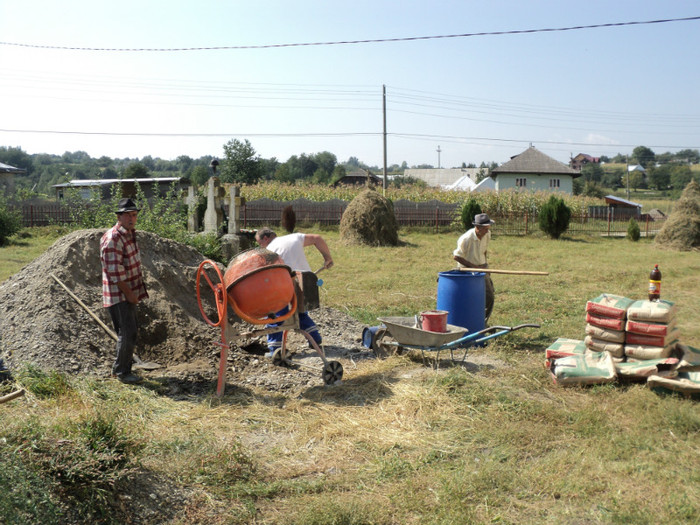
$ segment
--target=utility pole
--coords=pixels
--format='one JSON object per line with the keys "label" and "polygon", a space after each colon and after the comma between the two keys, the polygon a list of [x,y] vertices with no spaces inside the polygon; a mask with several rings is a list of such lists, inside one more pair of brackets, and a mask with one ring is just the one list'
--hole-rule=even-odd
{"label": "utility pole", "polygon": [[386,196],[387,182],[387,140],[386,117],[386,89],[384,84],[383,86],[383,196]]}
{"label": "utility pole", "polygon": [[630,176],[629,167],[629,159],[627,155],[626,158],[626,175],[625,173],[626,179],[626,197],[628,201],[630,199],[629,180]]}
{"label": "utility pole", "polygon": [[441,167],[440,157],[441,149],[439,144],[437,150],[438,156],[438,169],[442,168]]}

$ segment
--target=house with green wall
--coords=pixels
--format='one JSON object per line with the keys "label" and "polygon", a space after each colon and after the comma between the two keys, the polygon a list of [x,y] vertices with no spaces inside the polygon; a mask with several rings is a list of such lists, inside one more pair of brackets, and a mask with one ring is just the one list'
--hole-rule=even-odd
{"label": "house with green wall", "polygon": [[557,160],[542,153],[531,145],[527,150],[513,157],[507,162],[498,167],[491,170],[490,176],[494,179],[496,191],[514,188],[524,191],[542,191],[561,192],[569,194],[573,194],[573,179],[581,176],[580,172]]}

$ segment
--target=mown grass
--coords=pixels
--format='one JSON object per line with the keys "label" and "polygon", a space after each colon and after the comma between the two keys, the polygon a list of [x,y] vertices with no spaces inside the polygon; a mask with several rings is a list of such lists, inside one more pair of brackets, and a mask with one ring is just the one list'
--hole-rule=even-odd
{"label": "mown grass", "polygon": [[[695,401],[653,393],[642,384],[622,383],[584,388],[556,387],[543,367],[543,349],[557,337],[583,338],[585,300],[605,292],[643,299],[650,270],[657,262],[663,272],[662,297],[676,302],[682,340],[697,347],[700,340],[700,261],[699,254],[661,251],[650,241],[587,237],[558,239],[494,237],[489,255],[491,268],[547,271],[547,277],[495,275],[496,301],[492,324],[540,323],[542,328],[513,332],[469,353],[467,360],[485,357],[505,363],[499,366],[441,368],[439,373],[406,355],[346,368],[343,384],[333,387],[311,386],[299,399],[232,384],[221,401],[212,395],[177,402],[145,387],[130,387],[111,380],[58,377],[29,370],[15,375],[15,383],[0,388],[10,390],[22,385],[29,391],[25,397],[0,406],[0,475],[16,490],[0,493],[0,510],[12,509],[8,523],[61,522],[121,523],[137,519],[120,498],[135,472],[144,472],[175,487],[183,504],[171,507],[166,523],[383,524],[455,524],[459,523],[560,524],[598,523],[671,524],[700,522],[700,476],[696,467],[700,444],[700,412]],[[334,231],[324,231],[337,265],[322,274],[321,304],[344,310],[371,325],[382,315],[410,315],[435,306],[438,273],[452,268],[451,255],[458,233],[403,233],[400,248],[344,247]],[[87,475],[64,479],[81,466]],[[321,265],[316,253],[309,253],[313,268]]]}

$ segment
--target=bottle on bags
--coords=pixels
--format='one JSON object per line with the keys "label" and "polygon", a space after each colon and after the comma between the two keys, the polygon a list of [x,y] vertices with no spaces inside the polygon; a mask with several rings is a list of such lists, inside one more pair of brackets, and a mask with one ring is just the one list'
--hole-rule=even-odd
{"label": "bottle on bags", "polygon": [[660,299],[660,295],[661,281],[662,275],[658,267],[658,264],[656,264],[650,274],[649,281],[649,293],[648,295],[649,301],[657,301]]}

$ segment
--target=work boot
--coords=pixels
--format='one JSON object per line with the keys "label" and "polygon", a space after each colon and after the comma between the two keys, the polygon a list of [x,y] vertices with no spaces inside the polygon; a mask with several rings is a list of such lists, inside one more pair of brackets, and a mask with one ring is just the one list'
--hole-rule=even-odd
{"label": "work boot", "polygon": [[142,382],[142,378],[132,373],[128,373],[130,374],[126,374],[118,375],[117,377],[122,383],[129,384],[136,384]]}

